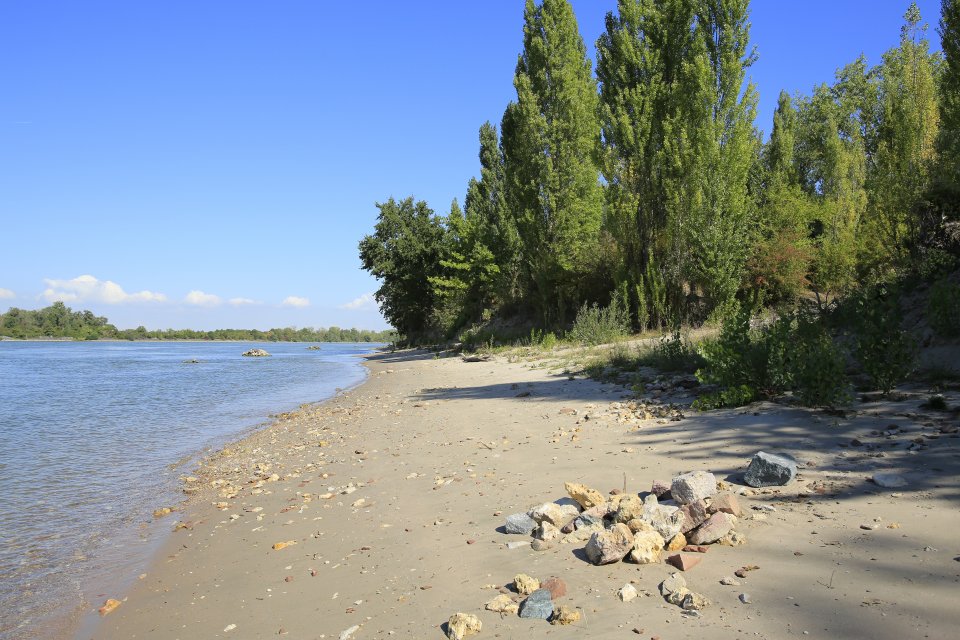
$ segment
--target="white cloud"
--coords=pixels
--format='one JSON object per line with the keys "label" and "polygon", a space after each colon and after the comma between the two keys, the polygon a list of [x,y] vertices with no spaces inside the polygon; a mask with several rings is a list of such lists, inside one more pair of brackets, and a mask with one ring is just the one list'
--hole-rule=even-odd
{"label": "white cloud", "polygon": [[191,290],[183,300],[188,304],[199,306],[218,306],[221,302],[221,298],[217,295],[205,293],[199,290]]}
{"label": "white cloud", "polygon": [[253,305],[258,303],[255,300],[247,298],[239,297],[228,299],[228,304],[235,306]]}
{"label": "white cloud", "polygon": [[15,293],[8,289],[0,288],[0,299],[11,299],[16,297]]}
{"label": "white cloud", "polygon": [[163,302],[168,298],[163,294],[145,290],[134,293],[127,293],[117,283],[110,281],[101,281],[90,275],[82,275],[76,278],[68,280],[45,279],[44,282],[47,287],[41,296],[49,302],[59,301],[68,302],[99,302],[109,304],[120,304],[134,302]]}
{"label": "white cloud", "polygon": [[351,301],[340,306],[341,309],[354,310],[375,310],[379,308],[372,293],[365,293]]}
{"label": "white cloud", "polygon": [[301,308],[306,307],[310,305],[309,299],[303,297],[293,296],[289,296],[282,301],[282,305]]}

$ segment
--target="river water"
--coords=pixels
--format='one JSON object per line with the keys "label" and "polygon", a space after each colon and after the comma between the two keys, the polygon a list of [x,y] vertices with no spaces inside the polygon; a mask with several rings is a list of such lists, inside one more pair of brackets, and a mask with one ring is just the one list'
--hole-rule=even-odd
{"label": "river water", "polygon": [[[324,400],[362,381],[367,373],[358,357],[378,346],[369,344],[322,344],[320,350],[308,350],[305,343],[173,342],[4,342],[0,342],[0,525],[0,639],[61,637],[70,619],[103,603],[101,590],[134,573],[155,546],[158,528],[151,525],[153,509],[180,501],[178,477],[188,474],[200,455],[236,439],[268,421],[271,414],[291,410],[304,403]],[[254,347],[266,348],[273,356],[261,358],[241,357],[242,352]]]}

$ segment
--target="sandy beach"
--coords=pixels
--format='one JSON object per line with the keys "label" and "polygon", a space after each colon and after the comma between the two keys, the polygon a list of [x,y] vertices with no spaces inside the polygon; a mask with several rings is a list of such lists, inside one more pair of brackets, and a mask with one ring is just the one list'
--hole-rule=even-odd
{"label": "sandy beach", "polygon": [[[442,638],[447,620],[458,611],[478,616],[483,626],[478,638],[842,638],[947,638],[956,635],[960,586],[960,452],[956,414],[922,411],[926,389],[907,389],[903,401],[856,404],[856,414],[839,415],[766,403],[703,414],[681,408],[682,420],[650,416],[623,387],[567,375],[536,362],[466,362],[419,351],[372,355],[368,382],[323,404],[306,406],[208,459],[183,485],[190,494],[185,505],[161,520],[174,530],[148,568],[127,593],[106,594],[122,603],[81,638],[181,638]],[[698,564],[683,574],[689,588],[712,601],[695,616],[661,598],[657,586],[677,569],[664,563],[591,565],[582,543],[553,542],[537,552],[528,543],[509,549],[508,542],[532,542],[531,536],[504,533],[504,517],[567,497],[564,482],[580,482],[603,492],[647,493],[655,481],[698,470],[713,472],[744,508],[735,528],[747,541],[743,546],[710,545]],[[566,627],[485,610],[483,605],[502,592],[521,601],[509,588],[519,573],[563,580],[567,591],[554,602],[580,611],[580,620]],[[760,450],[793,454],[801,467],[796,480],[784,487],[749,489],[741,478],[753,455]],[[688,406],[693,396],[679,385],[650,392],[661,402]],[[902,488],[884,489],[870,480],[875,473],[896,473],[907,481]],[[640,596],[623,603],[616,591],[631,582]],[[736,587],[720,580],[753,565]],[[945,393],[949,405],[960,403],[960,392]]]}

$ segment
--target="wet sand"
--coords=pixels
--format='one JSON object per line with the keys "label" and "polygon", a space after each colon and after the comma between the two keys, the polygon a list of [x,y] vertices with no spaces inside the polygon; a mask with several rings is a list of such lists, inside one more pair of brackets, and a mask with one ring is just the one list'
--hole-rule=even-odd
{"label": "wet sand", "polygon": [[[955,415],[921,412],[922,390],[902,401],[858,405],[856,417],[767,404],[700,415],[689,410],[681,421],[645,417],[627,407],[624,388],[569,376],[527,363],[469,362],[421,352],[400,352],[369,357],[370,378],[361,386],[323,404],[304,407],[209,459],[184,486],[192,492],[184,508],[161,519],[174,530],[147,570],[127,593],[109,594],[123,603],[82,638],[335,638],[357,625],[350,638],[443,638],[443,625],[456,611],[478,615],[484,626],[477,638],[582,637],[701,638],[951,638],[959,624],[960,542],[960,450]],[[666,564],[593,566],[586,561],[582,544],[556,544],[544,551],[506,548],[507,541],[531,541],[529,536],[503,534],[504,516],[565,497],[564,481],[580,482],[603,491],[649,492],[652,482],[691,470],[709,470],[741,494],[745,513],[736,526],[748,543],[738,547],[714,545],[685,576],[688,586],[713,601],[698,617],[689,617],[657,595],[657,585],[674,570]],[[485,611],[482,607],[519,573],[564,579],[568,592],[557,601],[580,610],[583,619],[567,627]],[[797,480],[782,489],[742,490],[742,473],[756,450],[789,452],[801,462]],[[868,480],[876,472],[903,473],[907,487],[884,490]],[[745,565],[757,565],[738,586],[722,586],[719,580]],[[622,603],[615,591],[632,581],[642,596]],[[662,399],[689,403],[691,399],[681,388],[669,388]],[[949,403],[960,403],[960,393],[946,393]],[[895,435],[873,435],[896,424]]]}

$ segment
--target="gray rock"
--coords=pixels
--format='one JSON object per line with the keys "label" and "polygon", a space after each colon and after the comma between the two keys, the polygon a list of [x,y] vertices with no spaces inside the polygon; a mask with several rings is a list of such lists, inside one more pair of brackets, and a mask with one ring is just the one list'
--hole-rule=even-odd
{"label": "gray rock", "polygon": [[684,523],[684,515],[677,507],[659,504],[655,495],[648,495],[644,502],[644,508],[640,519],[652,525],[665,540],[670,540],[680,531]]}
{"label": "gray rock", "polygon": [[511,515],[506,518],[505,529],[508,534],[517,534],[530,535],[537,526],[537,522],[526,513],[517,513]]}
{"label": "gray rock", "polygon": [[519,617],[548,620],[553,613],[554,607],[551,592],[547,589],[538,589],[532,593],[520,604],[519,613]]}
{"label": "gray rock", "polygon": [[661,595],[665,596],[682,591],[686,589],[686,582],[683,576],[679,573],[673,573],[659,585],[659,588]]}
{"label": "gray rock", "polygon": [[672,479],[671,492],[673,500],[682,505],[705,499],[717,493],[717,482],[715,476],[711,473],[703,471],[698,471],[680,475]]}
{"label": "gray rock", "polygon": [[751,598],[749,594],[747,593],[742,593],[739,595],[739,599],[742,603],[747,604],[751,604]]}
{"label": "gray rock", "polygon": [[251,357],[266,357],[272,355],[266,351],[258,348],[254,348],[242,353],[242,356]]}
{"label": "gray rock", "polygon": [[754,456],[744,476],[745,483],[751,487],[784,486],[793,480],[797,471],[797,463],[793,458],[785,454],[772,454],[760,451]]}
{"label": "gray rock", "polygon": [[900,475],[892,473],[875,473],[872,478],[873,482],[878,486],[884,488],[901,488],[907,485],[906,479]]}

